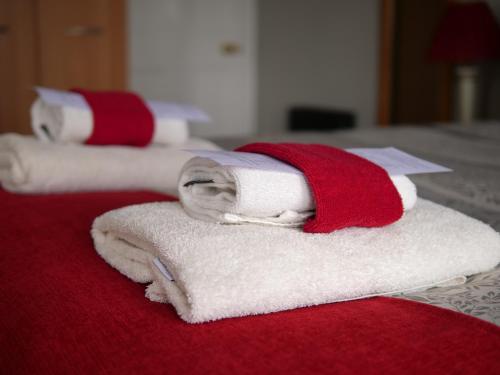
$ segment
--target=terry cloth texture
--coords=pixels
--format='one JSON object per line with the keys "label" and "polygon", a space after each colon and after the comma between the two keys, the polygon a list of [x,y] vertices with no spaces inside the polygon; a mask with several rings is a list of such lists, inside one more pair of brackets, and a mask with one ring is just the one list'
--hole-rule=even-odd
{"label": "terry cloth texture", "polygon": [[[109,212],[97,218],[93,224],[92,233],[96,250],[108,263],[133,280],[140,282],[157,281],[167,299],[185,321],[193,323],[231,317],[265,313],[330,302],[354,299],[432,286],[447,280],[488,270],[500,262],[500,235],[487,225],[451,209],[420,199],[414,209],[393,225],[381,228],[350,228],[327,234],[308,234],[296,228],[250,225],[221,225],[193,219],[186,214],[179,203],[159,203],[132,206]],[[168,281],[152,263],[155,257],[159,258],[175,281]],[[158,285],[152,291],[154,300],[158,300]]]}
{"label": "terry cloth texture", "polygon": [[143,147],[149,144],[153,138],[154,128],[154,120],[152,114],[140,96],[130,92],[106,91],[100,91],[100,92],[81,89],[73,89],[72,91],[78,93],[83,96],[92,109],[93,123],[93,129],[91,134],[85,143],[92,145],[127,145]]}
{"label": "terry cloth texture", "polygon": [[383,297],[324,305],[271,314],[224,320],[194,326],[181,321],[171,306],[148,301],[144,296],[144,287],[127,279],[107,265],[94,251],[88,229],[95,217],[107,211],[128,205],[167,199],[159,194],[132,192],[114,192],[21,196],[0,190],[2,255],[0,259],[0,367],[5,374],[178,374],[381,374],[499,374],[500,329],[476,318],[423,304]]}
{"label": "terry cloth texture", "polygon": [[192,139],[181,145],[167,147],[153,146],[142,148],[122,146],[95,146],[75,144],[52,144],[40,142],[33,137],[14,134],[0,135],[0,183],[6,189],[13,192],[28,193],[45,193],[83,191],[116,190],[154,190],[176,194],[179,174],[183,164],[193,156],[182,149],[219,149],[214,143],[199,139]]}
{"label": "terry cloth texture", "polygon": [[[111,124],[114,127],[109,127],[105,124],[105,129],[98,130],[94,124],[94,118],[91,110],[70,106],[59,106],[44,102],[41,98],[37,98],[31,108],[31,123],[34,134],[41,140],[47,142],[72,143],[90,143],[94,140],[87,142],[93,135],[95,141],[99,142],[127,144],[135,144],[143,138],[148,137],[137,136],[134,129],[136,124],[127,124],[135,115],[129,117],[130,111],[120,107],[117,115],[110,115]],[[175,144],[181,144],[187,141],[189,137],[189,129],[187,121],[182,119],[153,117],[154,125],[151,143],[168,145]],[[126,114],[128,120],[122,123],[117,120]],[[99,116],[100,120],[106,120],[106,118]],[[102,130],[110,134],[103,134]]]}
{"label": "terry cloth texture", "polygon": [[[303,225],[307,218],[314,215],[315,204],[305,176],[298,174],[221,165],[214,161],[206,158],[196,157],[187,162],[182,169],[178,187],[180,200],[185,210],[191,217],[207,221],[222,223],[255,223],[290,227]],[[416,186],[405,176],[391,176],[390,178],[397,190],[403,203],[404,210],[408,210],[413,207],[417,199]]]}
{"label": "terry cloth texture", "polygon": [[380,227],[393,223],[401,218],[403,211],[402,201],[387,172],[379,166],[363,158],[340,149],[329,146],[316,144],[290,144],[254,143],[237,148],[236,151],[261,153],[289,163],[303,172],[311,189],[316,207],[315,216],[309,219],[303,227],[305,232],[318,233],[326,233],[348,227]]}

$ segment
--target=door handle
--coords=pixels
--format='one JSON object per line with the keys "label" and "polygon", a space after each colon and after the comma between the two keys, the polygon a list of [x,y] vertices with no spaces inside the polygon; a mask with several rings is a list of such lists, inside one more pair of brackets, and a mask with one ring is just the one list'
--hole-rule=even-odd
{"label": "door handle", "polygon": [[102,34],[103,32],[103,28],[98,26],[92,26],[74,25],[76,26],[71,26],[66,29],[64,34],[67,36],[72,37],[98,36]]}

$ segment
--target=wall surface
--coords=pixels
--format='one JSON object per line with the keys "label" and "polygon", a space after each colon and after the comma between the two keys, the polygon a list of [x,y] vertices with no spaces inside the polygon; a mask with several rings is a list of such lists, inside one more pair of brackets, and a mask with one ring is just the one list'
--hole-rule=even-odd
{"label": "wall surface", "polygon": [[259,36],[258,40],[259,50],[258,111],[259,133],[279,132],[285,129],[287,109],[293,105],[314,105],[354,111],[357,117],[357,124],[361,127],[374,125],[376,117],[376,106],[379,2],[371,0],[341,1],[315,0],[260,0],[258,9]]}
{"label": "wall surface", "polygon": [[[233,136],[252,134],[256,132],[255,107],[255,88],[257,80],[256,71],[256,0],[128,0],[129,8],[129,20],[130,88],[151,99],[182,102],[196,105],[208,112],[213,120],[213,124],[194,124],[191,128],[194,135],[208,137]],[[240,49],[226,54],[223,47],[226,42],[236,46]]]}
{"label": "wall surface", "polygon": [[[203,107],[215,118],[212,126],[196,125],[192,127],[197,136],[238,136],[256,132],[271,133],[285,130],[287,109],[293,105],[311,105],[354,111],[358,126],[371,126],[375,123],[376,105],[379,2],[371,0],[341,1],[308,0],[129,0],[130,74],[130,86],[148,98],[187,102]],[[241,46],[241,52],[231,56],[220,54],[220,44],[227,41],[236,42]]]}
{"label": "wall surface", "polygon": [[129,42],[130,74],[129,84],[131,88],[152,99],[159,99],[184,101],[188,98],[187,87],[183,84],[186,74],[185,63],[187,56],[185,40],[187,35],[182,26],[183,14],[178,1],[152,0],[145,1],[137,0],[129,0]]}

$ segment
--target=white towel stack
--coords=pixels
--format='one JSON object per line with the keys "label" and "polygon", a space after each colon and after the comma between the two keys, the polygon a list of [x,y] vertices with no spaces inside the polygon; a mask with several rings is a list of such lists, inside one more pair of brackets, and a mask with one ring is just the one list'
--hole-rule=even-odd
{"label": "white towel stack", "polygon": [[154,119],[154,130],[151,143],[146,147],[138,147],[111,145],[96,146],[84,144],[93,132],[94,122],[91,108],[83,96],[77,93],[39,87],[35,89],[40,94],[31,107],[32,130],[37,138],[12,134],[0,135],[0,185],[9,191],[24,193],[54,193],[84,191],[123,190],[154,190],[177,195],[177,183],[182,165],[193,156],[183,149],[204,149],[215,150],[219,148],[211,142],[199,139],[189,139],[187,118],[200,122],[206,122],[210,120],[203,111],[191,106],[153,101],[146,101],[145,105],[150,109]]}
{"label": "white towel stack", "polygon": [[[33,104],[31,109],[32,127],[34,134],[43,141],[50,142],[75,143],[84,143],[90,136],[93,130],[93,118],[91,109],[87,106],[79,107],[67,105],[57,105],[45,102],[42,98],[38,98]],[[189,137],[189,129],[187,121],[182,119],[154,117],[154,131],[151,143],[168,145],[185,143]],[[79,94],[73,93],[67,93],[66,95],[80,96]]]}
{"label": "white towel stack", "polygon": [[350,228],[327,234],[309,234],[295,228],[249,225],[221,225],[194,219],[188,216],[179,204],[174,202],[137,205],[111,211],[94,220],[92,234],[97,252],[113,267],[137,282],[154,282],[148,287],[147,296],[152,300],[171,303],[185,322],[194,323],[246,315],[265,313],[324,303],[354,299],[432,286],[451,279],[488,270],[500,262],[500,235],[487,225],[453,210],[419,198],[414,209],[406,213],[402,219],[392,225],[380,228]]}
{"label": "white towel stack", "polygon": [[182,149],[219,149],[211,142],[199,139],[191,139],[180,145],[167,147],[151,146],[143,148],[122,146],[95,146],[75,144],[43,143],[33,137],[14,134],[0,135],[0,183],[7,190],[20,193],[48,193],[86,191],[121,190],[153,190],[177,195],[177,183],[182,165],[193,156]]}
{"label": "white towel stack", "polygon": [[[184,166],[179,181],[181,204],[176,202],[146,204],[127,207],[109,212],[97,218],[93,223],[92,234],[97,252],[112,266],[136,282],[149,283],[145,296],[154,301],[171,303],[185,322],[196,323],[225,318],[265,313],[331,302],[342,301],[431,287],[493,268],[500,262],[500,235],[483,223],[455,211],[422,199],[417,200],[415,186],[404,176],[391,177],[400,195],[406,212],[400,220],[391,225],[379,228],[349,228],[326,234],[303,233],[300,228],[285,228],[299,225],[314,212],[314,201],[304,176],[300,174],[261,170],[223,165],[209,159],[195,157]],[[249,225],[219,225],[244,222]]]}

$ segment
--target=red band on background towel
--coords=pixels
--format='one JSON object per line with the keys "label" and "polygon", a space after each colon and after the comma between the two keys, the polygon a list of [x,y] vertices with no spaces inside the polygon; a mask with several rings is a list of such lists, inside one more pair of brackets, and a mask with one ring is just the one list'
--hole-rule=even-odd
{"label": "red band on background towel", "polygon": [[92,110],[94,123],[92,133],[85,143],[92,145],[126,145],[143,147],[149,144],[153,138],[154,128],[154,119],[152,114],[141,98],[137,94],[126,92],[117,92],[109,91],[97,92],[80,89],[73,89],[71,91],[81,94],[86,100]]}
{"label": "red band on background towel", "polygon": [[259,153],[267,155],[291,164],[302,171],[307,179],[316,204],[316,213],[314,217],[308,220],[304,226],[304,231],[312,233],[326,233],[348,227],[381,227],[392,223],[400,219],[403,213],[403,207],[401,198],[387,172],[379,166],[363,158],[340,149],[324,145],[253,143],[236,149],[235,151]]}

